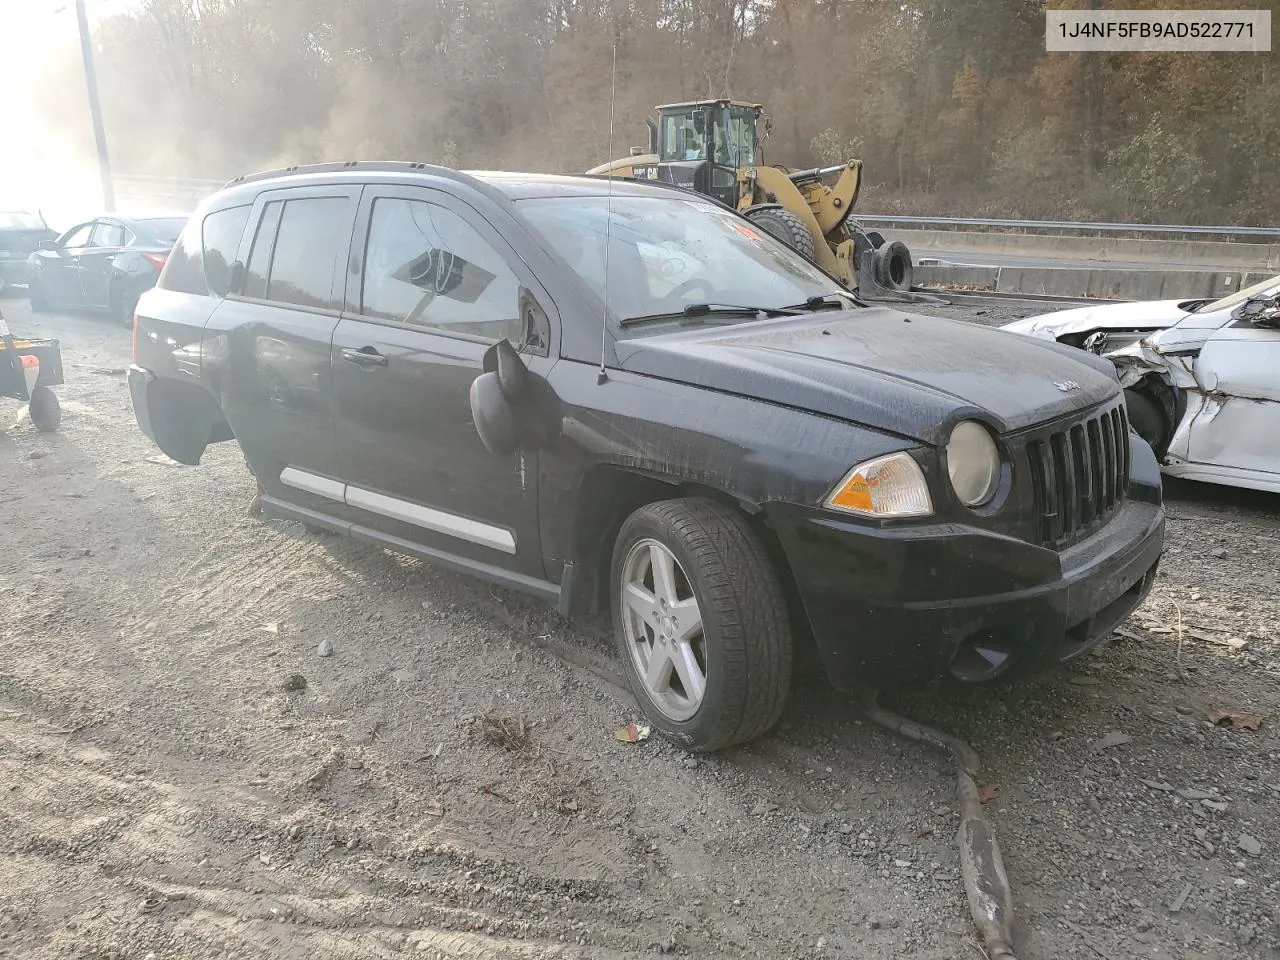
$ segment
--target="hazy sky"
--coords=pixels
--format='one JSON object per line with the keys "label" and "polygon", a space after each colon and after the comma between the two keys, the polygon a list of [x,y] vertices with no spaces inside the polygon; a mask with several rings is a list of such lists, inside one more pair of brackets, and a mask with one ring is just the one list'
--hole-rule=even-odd
{"label": "hazy sky", "polygon": [[[65,146],[50,138],[32,100],[33,87],[42,81],[40,64],[61,48],[75,55],[78,50],[78,31],[73,0],[0,0],[0,88],[3,92],[4,149],[0,151],[0,205],[40,207],[52,218],[79,217],[81,209],[97,205],[100,198],[96,186],[96,170],[87,170],[66,156]],[[87,0],[87,9],[91,22],[136,7],[142,0]],[[84,98],[83,74],[73,74],[81,84],[73,94]]]}

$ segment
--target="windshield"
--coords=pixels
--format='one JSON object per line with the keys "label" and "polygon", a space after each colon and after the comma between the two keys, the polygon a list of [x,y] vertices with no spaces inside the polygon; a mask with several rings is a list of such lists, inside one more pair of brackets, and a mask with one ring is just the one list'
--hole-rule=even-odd
{"label": "windshield", "polygon": [[[766,310],[804,304],[811,297],[843,295],[851,306],[855,301],[821,270],[779,241],[733,213],[706,202],[676,197],[622,197],[613,198],[608,265],[608,310],[615,320],[679,312],[691,304],[743,305]],[[519,201],[520,212],[602,301],[604,297],[606,227],[608,223],[608,199],[602,196],[542,198]],[[749,322],[749,315],[729,321],[717,315],[716,322]]]}
{"label": "windshield", "polygon": [[715,161],[720,164],[738,168],[755,164],[756,145],[755,140],[755,110],[744,108],[734,107],[716,111],[716,119],[714,125]]}
{"label": "windshield", "polygon": [[1230,309],[1254,297],[1271,296],[1280,294],[1280,275],[1260,282],[1221,299],[1206,304],[1198,308],[1193,312],[1200,313],[1210,313]]}
{"label": "windshield", "polygon": [[175,244],[186,223],[186,219],[178,218],[151,218],[138,221],[150,235],[160,242],[171,245]]}
{"label": "windshield", "polygon": [[19,211],[0,211],[0,229],[40,230],[45,229],[45,225],[37,215]]}

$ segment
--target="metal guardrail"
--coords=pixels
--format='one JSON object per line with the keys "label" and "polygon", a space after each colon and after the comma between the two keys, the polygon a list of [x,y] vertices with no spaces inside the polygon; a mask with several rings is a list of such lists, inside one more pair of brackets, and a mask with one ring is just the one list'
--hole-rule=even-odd
{"label": "metal guardrail", "polygon": [[1270,238],[1280,242],[1280,226],[1268,227],[1185,225],[1068,221],[1047,221],[890,215],[877,215],[858,212],[853,215],[861,222],[883,223],[907,225],[956,227],[965,226],[995,228],[1010,230],[1056,230],[1169,234],[1190,234]]}
{"label": "metal guardrail", "polygon": [[[1104,222],[1054,221],[867,214],[859,212],[854,215],[860,222],[939,227],[974,227],[1015,231],[1050,230],[1080,232],[1093,232],[1204,235],[1211,236],[1265,238],[1280,243],[1280,226],[1266,227],[1155,224]],[[117,191],[127,197],[148,201],[177,200],[196,202],[221,188],[228,180],[116,174],[113,178]]]}

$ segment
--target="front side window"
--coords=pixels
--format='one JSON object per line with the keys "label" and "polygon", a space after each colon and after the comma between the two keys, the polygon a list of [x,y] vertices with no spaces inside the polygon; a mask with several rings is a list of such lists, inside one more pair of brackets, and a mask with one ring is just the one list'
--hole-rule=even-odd
{"label": "front side window", "polygon": [[61,241],[61,246],[67,249],[82,249],[90,246],[90,239],[94,225],[91,223],[78,226],[65,234]]}
{"label": "front side window", "polygon": [[161,245],[173,245],[186,225],[186,220],[179,218],[164,217],[166,218],[146,218],[138,221],[142,229],[149,235],[149,239],[153,239]]}
{"label": "front side window", "polygon": [[[619,319],[677,312],[692,304],[736,305],[762,309],[802,306],[811,297],[841,295],[839,284],[795,251],[737,215],[708,202],[677,197],[607,197],[529,198],[516,204],[523,216],[601,300],[607,300],[610,315]],[[605,287],[605,239],[609,245],[607,295]]]}
{"label": "front side window", "polygon": [[361,307],[362,315],[402,323],[420,325],[495,340],[505,338],[518,343],[521,339],[520,283],[501,255],[479,232],[453,211],[438,204],[416,200],[383,197],[374,200],[366,252]]}

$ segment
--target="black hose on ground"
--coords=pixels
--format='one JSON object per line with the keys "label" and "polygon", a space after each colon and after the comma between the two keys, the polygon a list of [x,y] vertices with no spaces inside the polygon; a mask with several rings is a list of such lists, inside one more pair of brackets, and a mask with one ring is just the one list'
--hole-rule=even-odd
{"label": "black hose on ground", "polygon": [[905,737],[949,750],[957,760],[957,797],[961,820],[957,839],[959,847],[962,877],[972,919],[983,940],[990,960],[1015,960],[1010,929],[1013,915],[1011,890],[993,828],[984,818],[975,780],[981,765],[978,755],[970,745],[954,736],[917,723],[881,707],[878,703],[878,691],[867,691],[861,706],[865,716],[873,722]]}

